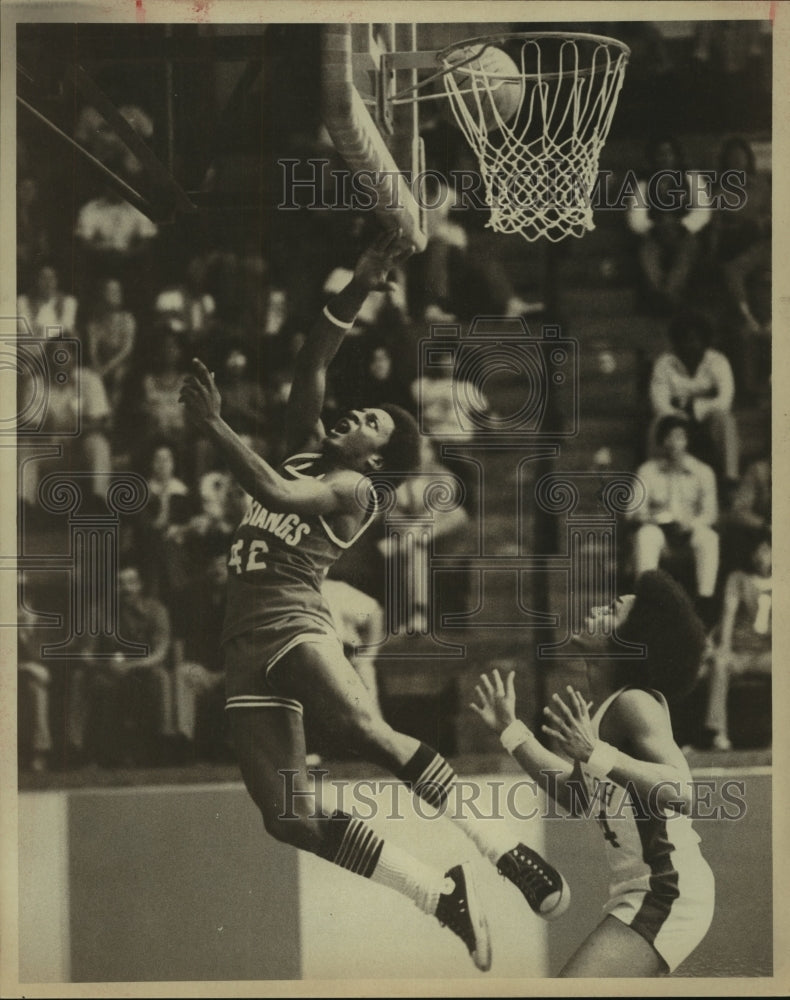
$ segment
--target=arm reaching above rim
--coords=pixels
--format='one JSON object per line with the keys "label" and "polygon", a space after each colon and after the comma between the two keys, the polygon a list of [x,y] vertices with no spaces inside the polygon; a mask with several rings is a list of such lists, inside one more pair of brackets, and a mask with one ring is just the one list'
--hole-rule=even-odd
{"label": "arm reaching above rim", "polygon": [[188,419],[207,433],[223,455],[232,473],[245,491],[273,511],[286,511],[301,515],[349,515],[357,520],[360,516],[359,493],[361,474],[350,470],[342,471],[325,480],[311,479],[290,480],[283,477],[267,462],[248,447],[220,416],[221,396],[215,385],[213,376],[198,359],[192,359],[193,373],[187,376],[181,391],[180,400],[185,407]]}
{"label": "arm reaching above rim", "polygon": [[392,290],[393,286],[388,277],[393,268],[404,262],[414,249],[410,244],[404,247],[399,228],[382,233],[361,255],[356,264],[351,282],[328,303],[296,358],[294,377],[286,414],[286,435],[289,452],[316,447],[323,439],[325,432],[320,418],[324,403],[327,371],[348,331],[353,327],[355,319],[370,292]]}

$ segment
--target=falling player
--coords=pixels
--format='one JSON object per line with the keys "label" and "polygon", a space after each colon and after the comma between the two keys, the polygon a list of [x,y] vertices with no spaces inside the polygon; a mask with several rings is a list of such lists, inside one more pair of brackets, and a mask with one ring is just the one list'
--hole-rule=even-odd
{"label": "falling player", "polygon": [[[651,571],[640,577],[635,594],[619,598],[610,607],[593,609],[577,642],[588,654],[589,703],[570,685],[564,699],[555,694],[553,707],[545,709],[544,731],[558,740],[567,758],[547,750],[516,716],[513,672],[504,682],[498,673],[482,676],[473,708],[500,737],[503,745],[527,773],[572,814],[594,815],[603,829],[611,875],[610,894],[603,919],[561,970],[561,977],[659,976],[675,969],[703,939],[713,918],[714,882],[688,815],[691,808],[691,777],[685,758],[673,739],[666,698],[680,697],[694,685],[705,644],[704,630],[682,588],[662,571]],[[639,660],[610,658],[613,631],[622,640],[645,645],[646,657]]]}
{"label": "falling player", "polygon": [[[261,812],[266,830],[274,837],[402,893],[461,937],[479,969],[490,968],[491,952],[487,924],[467,865],[457,865],[443,875],[377,835],[366,823],[343,812],[317,810],[306,775],[303,713],[324,723],[353,752],[386,768],[429,804],[442,809],[520,891],[535,912],[550,919],[566,910],[570,894],[560,874],[500,825],[477,823],[461,795],[454,771],[443,757],[418,740],[393,730],[381,716],[358,674],[346,659],[320,588],[330,564],[362,534],[377,512],[371,474],[409,472],[418,464],[419,435],[414,418],[394,405],[348,411],[327,434],[321,422],[327,369],[371,290],[387,290],[389,273],[405,256],[398,232],[384,234],[362,254],[349,284],[328,303],[298,357],[287,412],[287,444],[290,456],[278,471],[244,445],[220,417],[221,398],[206,367],[196,360],[181,393],[189,418],[209,435],[252,500],[231,544],[226,620],[223,635],[228,713],[232,737],[246,787]],[[296,774],[288,802],[282,774]]]}

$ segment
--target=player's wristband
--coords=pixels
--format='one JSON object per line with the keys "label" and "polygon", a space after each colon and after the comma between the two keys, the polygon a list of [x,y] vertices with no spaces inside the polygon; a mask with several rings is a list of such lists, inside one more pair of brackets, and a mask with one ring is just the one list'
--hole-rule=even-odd
{"label": "player's wristband", "polygon": [[597,740],[594,745],[593,749],[584,767],[591,774],[595,777],[602,779],[606,778],[614,768],[618,751],[615,747],[601,740]]}
{"label": "player's wristband", "polygon": [[503,747],[508,753],[512,754],[517,747],[523,743],[529,738],[530,732],[526,725],[520,720],[514,720],[500,733],[500,740]]}
{"label": "player's wristband", "polygon": [[355,320],[349,321],[351,322],[342,321],[335,317],[329,310],[328,306],[324,306],[323,311],[323,315],[328,321],[339,329],[348,330],[352,329],[355,324]]}

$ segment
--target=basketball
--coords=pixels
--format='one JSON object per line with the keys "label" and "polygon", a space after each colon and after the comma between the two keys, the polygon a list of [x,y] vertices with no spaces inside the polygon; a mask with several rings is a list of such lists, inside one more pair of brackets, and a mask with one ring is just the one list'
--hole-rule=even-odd
{"label": "basketball", "polygon": [[447,62],[465,64],[451,74],[471,115],[477,120],[481,118],[486,131],[492,131],[511,121],[516,115],[522,100],[524,88],[524,81],[518,66],[504,50],[488,45],[471,45],[455,50],[447,56]]}

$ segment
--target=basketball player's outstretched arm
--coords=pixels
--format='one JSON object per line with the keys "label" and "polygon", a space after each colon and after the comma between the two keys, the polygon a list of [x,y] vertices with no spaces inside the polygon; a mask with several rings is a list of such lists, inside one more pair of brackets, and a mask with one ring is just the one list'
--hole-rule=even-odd
{"label": "basketball player's outstretched arm", "polygon": [[[622,693],[607,712],[607,723],[618,746],[627,746],[632,755],[613,747],[612,768],[607,772],[611,781],[622,786],[632,785],[651,808],[690,811],[692,803],[691,781],[685,759],[675,743],[664,708],[647,692],[634,689]],[[550,725],[543,725],[543,730],[560,741],[572,762],[546,749],[525,725],[520,724],[519,742],[512,751],[515,760],[538,784],[562,806],[572,811],[576,797],[571,786],[575,778],[576,765],[587,764],[597,742],[589,715],[589,705],[578,691],[568,687],[569,708],[558,695],[553,696],[556,710],[546,708],[544,712]],[[499,735],[517,720],[515,708],[514,673],[510,672],[505,685],[495,670],[490,679],[484,674],[476,690],[480,703],[469,706]]]}
{"label": "basketball player's outstretched arm", "polygon": [[391,290],[392,286],[388,279],[390,272],[413,252],[413,246],[404,246],[399,229],[393,229],[382,234],[365,250],[357,261],[351,281],[339,294],[332,298],[314,326],[296,359],[294,377],[286,414],[286,438],[289,451],[314,448],[323,440],[325,432],[320,419],[325,397],[327,371],[343,340],[370,292]]}
{"label": "basketball player's outstretched arm", "polygon": [[[514,758],[547,795],[554,799],[562,807],[572,813],[578,797],[572,794],[569,784],[574,777],[574,766],[567,760],[546,749],[524,723],[519,723],[520,735],[523,739],[512,751]],[[516,716],[515,673],[511,671],[504,682],[498,670],[494,669],[490,677],[484,673],[475,689],[479,703],[471,703],[470,708],[478,714],[487,726],[498,735],[518,721]]]}
{"label": "basketball player's outstretched arm", "polygon": [[246,445],[221,417],[221,397],[212,375],[198,359],[192,359],[192,374],[186,376],[180,396],[190,422],[208,435],[224,457],[231,471],[243,489],[271,511],[293,513],[301,516],[312,515],[359,515],[359,496],[363,495],[364,476],[350,470],[337,473],[327,481],[310,478],[291,480],[285,479],[267,462]]}

